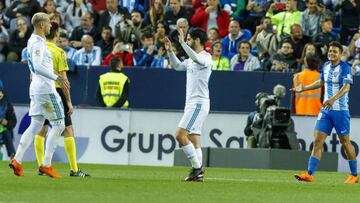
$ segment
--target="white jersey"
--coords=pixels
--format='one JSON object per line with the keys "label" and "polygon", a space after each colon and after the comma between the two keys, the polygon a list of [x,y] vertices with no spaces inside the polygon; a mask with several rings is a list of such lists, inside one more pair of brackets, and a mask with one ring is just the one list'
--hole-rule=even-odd
{"label": "white jersey", "polygon": [[53,63],[52,56],[46,44],[46,40],[38,35],[32,34],[28,41],[27,45],[28,55],[28,65],[32,75],[32,80],[30,86],[30,95],[48,94],[56,92],[54,80],[58,77],[53,73]]}
{"label": "white jersey", "polygon": [[212,71],[211,68],[211,56],[207,51],[203,51],[197,54],[199,58],[201,58],[205,65],[200,65],[189,58],[189,59],[184,60],[183,65],[185,65],[187,73],[186,90],[186,104],[193,103],[209,103],[209,90],[208,85],[210,76]]}

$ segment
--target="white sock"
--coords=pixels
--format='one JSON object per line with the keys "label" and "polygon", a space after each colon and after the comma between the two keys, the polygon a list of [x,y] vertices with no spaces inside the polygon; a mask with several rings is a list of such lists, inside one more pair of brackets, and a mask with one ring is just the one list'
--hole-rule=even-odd
{"label": "white sock", "polygon": [[197,157],[201,166],[202,166],[202,159],[203,155],[202,157],[202,152],[201,148],[197,148],[195,149],[196,151]]}
{"label": "white sock", "polygon": [[186,145],[182,147],[183,150],[185,154],[191,163],[192,167],[195,168],[200,168],[201,166],[200,162],[199,161],[194,147],[192,143],[190,141],[189,144]]}
{"label": "white sock", "polygon": [[16,152],[15,157],[14,157],[17,162],[22,163],[23,158],[24,154],[33,141],[34,138],[41,128],[43,124],[44,120],[42,117],[32,117],[31,120],[30,126],[26,129],[21,138]]}
{"label": "white sock", "polygon": [[44,155],[44,159],[42,165],[46,167],[50,167],[51,165],[51,161],[56,148],[58,144],[58,141],[65,127],[63,118],[62,120],[54,121],[51,122],[52,127],[49,133],[48,137],[46,141],[46,146]]}

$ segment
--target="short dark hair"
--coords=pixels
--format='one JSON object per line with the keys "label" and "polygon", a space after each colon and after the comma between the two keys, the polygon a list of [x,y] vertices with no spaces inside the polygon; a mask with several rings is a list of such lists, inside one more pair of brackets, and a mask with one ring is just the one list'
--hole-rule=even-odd
{"label": "short dark hair", "polygon": [[51,22],[51,25],[50,32],[47,36],[46,34],[46,38],[50,40],[55,38],[56,37],[56,33],[58,32],[60,27],[59,27],[58,23],[55,22]]}
{"label": "short dark hair", "polygon": [[239,42],[237,46],[237,50],[240,48],[241,44],[245,44],[249,45],[250,51],[252,50],[252,46],[250,42],[247,40],[243,40]]}
{"label": "short dark hair", "polygon": [[271,20],[271,18],[267,16],[265,16],[261,18],[260,23],[261,25],[264,21],[264,20],[268,19]]}
{"label": "short dark hair", "polygon": [[116,70],[117,66],[121,61],[122,63],[122,59],[120,57],[116,56],[114,56],[110,61],[110,66],[114,72]]}
{"label": "short dark hair", "polygon": [[196,40],[198,37],[200,40],[200,44],[203,45],[205,44],[208,39],[207,38],[207,33],[203,30],[199,28],[192,28],[191,30],[190,28],[189,34],[192,39]]}
{"label": "short dark hair", "polygon": [[325,18],[321,20],[321,24],[327,22],[331,21],[332,23],[332,19],[328,17]]}
{"label": "short dark hair", "polygon": [[150,32],[144,32],[141,37],[142,41],[143,40],[150,38],[154,39],[154,37],[152,33]]}
{"label": "short dark hair", "polygon": [[133,9],[133,12],[132,10],[131,14],[134,13],[139,13],[141,16],[141,18],[144,18],[144,13],[141,11],[137,9]]}
{"label": "short dark hair", "polygon": [[329,49],[331,47],[335,47],[339,48],[340,52],[340,55],[343,51],[343,47],[340,43],[336,41],[333,41],[329,43]]}
{"label": "short dark hair", "polygon": [[68,36],[66,32],[62,31],[60,33],[60,38],[64,38],[68,39]]}
{"label": "short dark hair", "polygon": [[309,53],[307,54],[306,54],[305,58],[307,66],[307,68],[309,68],[311,70],[316,70],[318,67],[320,63],[319,57],[315,54],[313,53]]}
{"label": "short dark hair", "polygon": [[107,30],[113,31],[112,30],[112,29],[109,25],[105,25],[102,27],[102,31]]}
{"label": "short dark hair", "polygon": [[291,40],[290,39],[286,39],[282,41],[280,45],[280,49],[283,45],[283,44],[287,43],[291,45],[292,48],[294,48],[294,46]]}

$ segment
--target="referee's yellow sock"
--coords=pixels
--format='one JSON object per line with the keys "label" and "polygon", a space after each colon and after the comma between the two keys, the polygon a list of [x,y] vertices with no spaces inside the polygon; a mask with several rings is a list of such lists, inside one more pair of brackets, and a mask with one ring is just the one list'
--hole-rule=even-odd
{"label": "referee's yellow sock", "polygon": [[70,136],[72,137],[65,137],[64,140],[64,147],[69,161],[70,167],[71,170],[75,172],[79,171],[78,170],[76,154],[76,148],[75,141],[74,137]]}
{"label": "referee's yellow sock", "polygon": [[44,146],[45,138],[39,135],[36,135],[34,141],[34,147],[37,161],[39,168],[40,166],[41,165],[44,158]]}

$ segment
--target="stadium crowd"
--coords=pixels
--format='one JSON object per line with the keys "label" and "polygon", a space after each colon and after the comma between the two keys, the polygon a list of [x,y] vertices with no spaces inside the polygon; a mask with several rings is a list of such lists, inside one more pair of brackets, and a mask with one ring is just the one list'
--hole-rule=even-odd
{"label": "stadium crowd", "polygon": [[26,44],[32,32],[29,21],[34,13],[41,11],[50,14],[51,20],[61,25],[61,33],[57,44],[66,51],[70,70],[74,69],[76,65],[95,66],[101,65],[108,66],[112,58],[116,56],[122,59],[124,67],[170,68],[168,57],[164,45],[164,37],[169,36],[170,40],[175,42],[173,48],[178,58],[184,60],[186,55],[178,42],[178,29],[182,29],[185,34],[193,27],[199,27],[207,32],[208,38],[205,48],[212,56],[212,69],[227,71],[270,71],[299,73],[307,70],[306,56],[311,54],[320,59],[311,70],[321,72],[321,64],[327,60],[327,50],[331,41],[340,41],[344,49],[342,60],[346,62],[351,66],[354,75],[360,75],[360,0],[178,0],[13,0],[0,0],[0,62],[6,61],[11,62],[18,61],[27,62]]}

